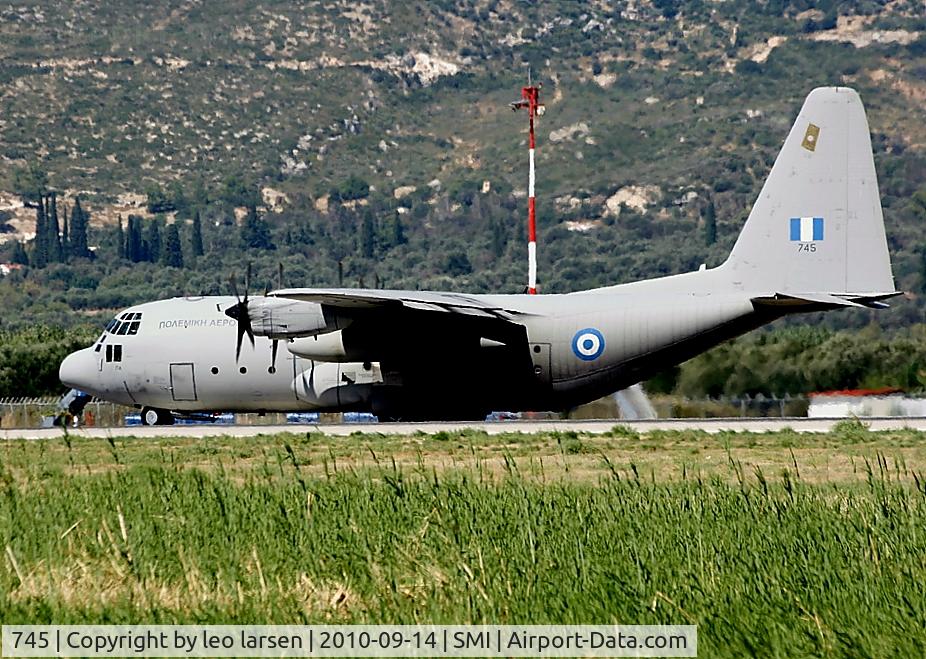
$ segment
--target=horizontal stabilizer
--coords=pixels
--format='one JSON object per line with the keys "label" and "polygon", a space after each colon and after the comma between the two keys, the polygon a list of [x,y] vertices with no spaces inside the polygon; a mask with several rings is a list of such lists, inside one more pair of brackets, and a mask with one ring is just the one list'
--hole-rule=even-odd
{"label": "horizontal stabilizer", "polygon": [[786,307],[820,305],[842,307],[855,307],[881,309],[889,307],[882,300],[902,294],[901,291],[871,296],[846,296],[823,293],[813,293],[789,294],[777,293],[773,295],[752,298],[753,303],[760,306],[777,307]]}

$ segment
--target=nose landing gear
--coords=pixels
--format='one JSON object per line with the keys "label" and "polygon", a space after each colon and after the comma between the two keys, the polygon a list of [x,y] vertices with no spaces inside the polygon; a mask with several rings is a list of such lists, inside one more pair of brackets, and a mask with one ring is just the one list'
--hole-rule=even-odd
{"label": "nose landing gear", "polygon": [[145,425],[174,425],[174,417],[169,411],[157,408],[144,407],[141,414],[142,423]]}

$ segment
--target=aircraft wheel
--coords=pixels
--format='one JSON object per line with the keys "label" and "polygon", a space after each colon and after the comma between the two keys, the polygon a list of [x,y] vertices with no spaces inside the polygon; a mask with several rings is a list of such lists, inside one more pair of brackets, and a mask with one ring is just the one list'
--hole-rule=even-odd
{"label": "aircraft wheel", "polygon": [[168,411],[156,408],[144,408],[141,415],[143,424],[148,426],[155,425],[173,425],[174,421],[173,417]]}

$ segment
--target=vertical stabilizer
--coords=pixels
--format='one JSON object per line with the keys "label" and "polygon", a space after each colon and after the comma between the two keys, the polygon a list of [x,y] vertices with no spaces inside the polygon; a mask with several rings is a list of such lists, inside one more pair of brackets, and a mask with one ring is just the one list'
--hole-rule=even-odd
{"label": "vertical stabilizer", "polygon": [[737,287],[751,292],[796,294],[807,293],[872,296],[894,293],[894,287],[868,125],[861,99],[852,88],[817,88],[809,94],[727,261],[720,267]]}

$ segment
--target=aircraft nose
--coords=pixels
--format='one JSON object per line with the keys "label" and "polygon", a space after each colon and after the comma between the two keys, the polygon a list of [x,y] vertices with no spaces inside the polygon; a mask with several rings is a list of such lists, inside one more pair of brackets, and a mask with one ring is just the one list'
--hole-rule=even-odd
{"label": "aircraft nose", "polygon": [[84,349],[70,354],[64,359],[59,368],[59,379],[66,386],[75,389],[84,390],[88,390],[94,371],[94,363],[93,354],[91,349]]}

